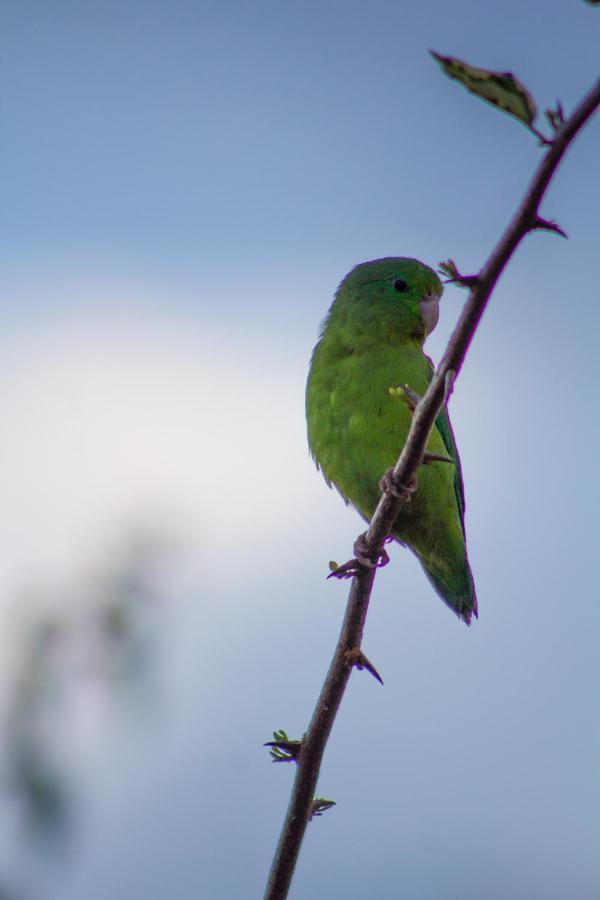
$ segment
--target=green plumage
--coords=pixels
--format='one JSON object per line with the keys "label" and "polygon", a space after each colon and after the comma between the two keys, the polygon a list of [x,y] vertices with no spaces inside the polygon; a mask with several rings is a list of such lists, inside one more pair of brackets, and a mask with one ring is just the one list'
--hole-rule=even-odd
{"label": "green plumage", "polygon": [[[328,481],[369,522],[381,495],[379,482],[384,473],[395,464],[410,429],[411,413],[406,403],[389,393],[389,388],[405,383],[420,396],[426,392],[434,366],[423,351],[424,340],[437,321],[437,304],[443,288],[434,270],[413,259],[388,258],[357,265],[341,283],[324,323],[321,336],[313,352],[307,385],[306,402],[309,446],[314,459]],[[439,416],[426,446],[429,452],[451,457],[454,463],[438,462],[421,466],[418,475],[418,490],[410,502],[403,505],[392,535],[415,553],[438,594],[467,624],[477,611],[475,588],[467,557],[464,524],[464,495],[460,461],[446,408]]]}

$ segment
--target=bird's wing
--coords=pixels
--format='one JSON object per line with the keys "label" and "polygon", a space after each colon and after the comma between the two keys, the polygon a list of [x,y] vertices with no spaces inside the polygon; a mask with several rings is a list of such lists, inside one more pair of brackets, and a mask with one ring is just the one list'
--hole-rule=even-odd
{"label": "bird's wing", "polygon": [[[436,420],[436,427],[442,438],[447,451],[450,457],[455,462],[455,471],[454,484],[460,513],[463,535],[465,530],[464,526],[465,504],[464,489],[460,459],[447,408],[445,405]],[[434,370],[433,363],[429,360],[430,365],[429,372],[429,382],[433,376]]]}

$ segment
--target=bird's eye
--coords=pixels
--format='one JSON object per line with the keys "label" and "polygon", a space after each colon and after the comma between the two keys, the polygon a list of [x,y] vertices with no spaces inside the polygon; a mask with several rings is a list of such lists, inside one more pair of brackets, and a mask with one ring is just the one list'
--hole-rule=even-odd
{"label": "bird's eye", "polygon": [[403,293],[407,291],[409,286],[408,286],[407,282],[402,279],[395,279],[392,283],[393,288],[396,292]]}

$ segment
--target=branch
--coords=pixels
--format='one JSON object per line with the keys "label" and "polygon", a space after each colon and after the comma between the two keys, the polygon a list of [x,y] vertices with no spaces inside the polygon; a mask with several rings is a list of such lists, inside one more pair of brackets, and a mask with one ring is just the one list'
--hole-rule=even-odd
{"label": "branch", "polygon": [[[422,462],[429,434],[458,374],[494,287],[516,248],[528,232],[540,228],[544,220],[538,214],[539,205],[566,151],[575,137],[600,104],[600,80],[578,106],[570,117],[560,125],[533,178],[521,204],[488,260],[470,287],[470,294],[439,366],[426,393],[416,405],[408,437],[391,475],[396,486],[409,485]],[[363,630],[376,569],[358,565],[352,583],[338,643],[308,729],[301,742],[292,794],[268,881],[265,900],[284,900],[288,893],[306,826],[310,818],[323,754],[352,669],[360,652]],[[402,501],[390,493],[383,493],[364,538],[365,543],[374,559],[382,553],[385,540],[392,531]]]}

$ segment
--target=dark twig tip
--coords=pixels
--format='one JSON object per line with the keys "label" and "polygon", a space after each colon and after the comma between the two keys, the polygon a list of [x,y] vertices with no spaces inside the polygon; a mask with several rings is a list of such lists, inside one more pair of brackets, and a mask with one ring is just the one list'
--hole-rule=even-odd
{"label": "dark twig tip", "polygon": [[550,126],[555,133],[561,128],[564,123],[564,113],[561,101],[557,100],[555,109],[550,108],[545,111],[545,116]]}

